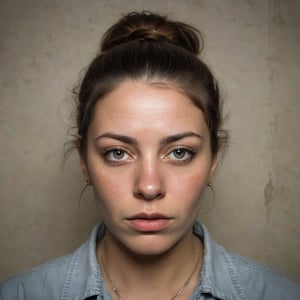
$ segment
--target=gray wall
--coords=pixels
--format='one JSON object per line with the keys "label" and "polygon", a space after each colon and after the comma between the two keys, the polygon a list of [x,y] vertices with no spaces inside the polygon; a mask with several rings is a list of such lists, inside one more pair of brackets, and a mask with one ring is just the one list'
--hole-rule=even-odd
{"label": "gray wall", "polygon": [[206,37],[205,58],[219,79],[225,101],[225,111],[229,115],[227,126],[231,133],[231,145],[219,170],[216,182],[216,198],[213,210],[201,218],[208,226],[215,239],[228,249],[272,265],[300,281],[300,189],[299,185],[300,165],[300,138],[299,134],[300,96],[299,80],[300,76],[300,2],[296,0],[283,1],[275,0],[216,0],[156,1],[44,0],[0,0],[0,70],[1,74],[0,97],[0,242],[0,279],[55,257],[68,253],[86,239],[92,226],[98,221],[91,191],[85,193],[78,209],[78,199],[84,181],[80,172],[76,153],[70,158],[62,170],[63,146],[71,120],[72,100],[70,91],[80,76],[80,72],[95,54],[103,31],[123,13],[133,10],[147,9],[170,14],[201,28]]}

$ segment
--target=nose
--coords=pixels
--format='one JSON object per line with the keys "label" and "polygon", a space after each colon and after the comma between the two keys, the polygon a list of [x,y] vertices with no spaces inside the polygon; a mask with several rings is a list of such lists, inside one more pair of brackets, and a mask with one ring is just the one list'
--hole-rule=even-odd
{"label": "nose", "polygon": [[163,175],[160,169],[159,163],[149,159],[140,163],[136,171],[136,174],[134,190],[134,197],[145,200],[151,200],[160,199],[164,197],[165,193],[165,188],[164,184]]}

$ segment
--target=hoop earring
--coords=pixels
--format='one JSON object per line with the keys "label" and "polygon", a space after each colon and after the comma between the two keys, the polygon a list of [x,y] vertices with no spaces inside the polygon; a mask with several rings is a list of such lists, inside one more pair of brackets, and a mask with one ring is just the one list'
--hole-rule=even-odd
{"label": "hoop earring", "polygon": [[82,199],[83,194],[87,188],[87,187],[92,185],[90,181],[87,179],[86,178],[85,183],[80,193],[78,200],[78,209],[80,209],[81,197]]}
{"label": "hoop earring", "polygon": [[209,208],[205,211],[200,213],[200,215],[204,215],[209,213],[214,207],[215,203],[215,192],[214,187],[212,182],[208,182],[207,185],[207,186],[210,190],[212,194],[212,201],[211,201],[212,203]]}

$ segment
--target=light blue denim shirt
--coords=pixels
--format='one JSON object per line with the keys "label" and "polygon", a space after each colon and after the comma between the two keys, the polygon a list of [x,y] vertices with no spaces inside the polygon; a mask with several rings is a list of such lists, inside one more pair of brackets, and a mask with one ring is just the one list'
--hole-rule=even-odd
{"label": "light blue denim shirt", "polygon": [[[272,269],[240,256],[227,252],[212,240],[207,230],[203,225],[196,223],[194,227],[195,234],[204,242],[204,257],[199,282],[189,300],[206,300],[210,299],[227,300],[286,300],[293,300],[300,299],[300,286],[283,275]],[[101,224],[94,228],[88,241],[79,248],[72,254],[52,261],[16,276],[1,284],[0,289],[0,300],[53,300],[57,299],[64,300],[80,300],[84,299],[113,300],[104,284],[96,256],[96,242],[105,235],[105,226]]]}

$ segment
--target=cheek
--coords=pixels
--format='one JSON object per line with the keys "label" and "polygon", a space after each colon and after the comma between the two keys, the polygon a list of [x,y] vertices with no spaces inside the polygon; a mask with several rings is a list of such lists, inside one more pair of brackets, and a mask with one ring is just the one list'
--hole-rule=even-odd
{"label": "cheek", "polygon": [[95,197],[96,203],[101,215],[104,211],[104,213],[108,213],[113,209],[114,211],[121,207],[122,207],[122,202],[126,200],[126,194],[128,194],[129,184],[128,180],[124,180],[124,177],[120,175],[120,171],[118,174],[107,174],[109,173],[104,171],[102,172],[92,172],[93,174],[92,178]]}
{"label": "cheek", "polygon": [[206,186],[206,176],[199,176],[199,173],[194,175],[190,175],[186,176],[180,180],[177,178],[173,183],[173,190],[170,196],[172,196],[177,200],[178,210],[185,211],[192,216],[195,212],[196,214],[200,208],[201,204],[201,198],[203,193]]}
{"label": "cheek", "polygon": [[173,176],[174,179],[172,184],[174,188],[178,191],[176,192],[186,193],[186,195],[192,195],[197,196],[201,195],[207,184],[208,178],[208,173],[206,172],[187,172],[181,176]]}

